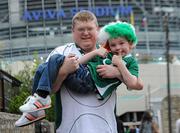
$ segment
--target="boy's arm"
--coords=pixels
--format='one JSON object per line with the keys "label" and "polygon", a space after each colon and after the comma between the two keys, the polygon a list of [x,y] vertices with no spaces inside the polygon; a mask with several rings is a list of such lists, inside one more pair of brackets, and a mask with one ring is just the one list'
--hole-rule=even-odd
{"label": "boy's arm", "polygon": [[136,86],[138,78],[130,73],[126,67],[123,63],[119,63],[117,66],[117,67],[121,74],[122,80],[122,82],[126,84],[128,88],[136,88]]}
{"label": "boy's arm", "polygon": [[100,57],[105,57],[107,54],[107,50],[105,48],[101,47],[100,48],[86,54],[79,59],[79,63],[82,64],[86,64],[89,60],[93,58],[97,55],[102,56]]}
{"label": "boy's arm", "polygon": [[127,87],[132,89],[139,90],[143,89],[143,84],[141,79],[131,74],[128,70],[124,64],[125,63],[120,63],[117,67],[121,74],[122,79],[121,79],[124,84],[126,84]]}
{"label": "boy's arm", "polygon": [[121,57],[116,55],[114,55],[112,59],[112,63],[117,66],[117,68],[121,74],[121,81],[126,84],[127,87],[130,88],[137,90],[139,90],[143,89],[143,83],[141,79],[131,74],[123,62]]}
{"label": "boy's arm", "polygon": [[79,59],[79,63],[81,64],[85,64],[91,59],[97,55],[96,52],[96,50],[95,50],[91,52],[86,54]]}

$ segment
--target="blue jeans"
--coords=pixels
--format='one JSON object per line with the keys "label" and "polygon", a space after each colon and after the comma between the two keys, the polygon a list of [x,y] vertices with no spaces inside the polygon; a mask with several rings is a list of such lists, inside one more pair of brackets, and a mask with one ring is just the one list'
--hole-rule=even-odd
{"label": "blue jeans", "polygon": [[[62,65],[64,61],[65,57],[64,55],[56,54],[50,57],[48,62],[41,64],[38,67],[34,77],[33,88],[32,92],[33,94],[38,90],[42,90],[46,91],[51,92],[52,88],[52,85],[55,81],[56,80],[59,69]],[[87,66],[83,65],[80,64],[79,68],[73,73],[68,75],[68,77],[64,80],[64,84],[66,87],[67,88],[73,91],[80,93],[87,93],[95,90],[95,86],[90,74],[88,70]]]}

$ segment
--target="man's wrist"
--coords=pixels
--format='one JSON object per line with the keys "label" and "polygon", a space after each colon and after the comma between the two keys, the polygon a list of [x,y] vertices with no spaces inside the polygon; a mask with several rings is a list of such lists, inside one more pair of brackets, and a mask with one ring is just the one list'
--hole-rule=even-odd
{"label": "man's wrist", "polygon": [[63,69],[62,67],[59,72],[59,74],[62,80],[66,79],[67,75],[68,77],[68,72],[64,70]]}
{"label": "man's wrist", "polygon": [[116,75],[116,79],[117,77],[120,81],[122,78],[122,76],[120,70],[119,71],[118,67],[113,66],[116,68],[116,72],[117,70],[115,77]]}
{"label": "man's wrist", "polygon": [[120,67],[124,66],[124,63],[121,61],[120,60],[117,64],[118,67]]}

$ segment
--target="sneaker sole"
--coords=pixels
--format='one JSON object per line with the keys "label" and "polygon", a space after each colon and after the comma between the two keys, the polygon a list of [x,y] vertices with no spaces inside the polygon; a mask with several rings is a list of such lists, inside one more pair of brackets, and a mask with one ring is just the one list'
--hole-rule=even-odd
{"label": "sneaker sole", "polygon": [[24,112],[29,113],[42,110],[47,109],[51,107],[51,105],[47,106],[44,107],[40,108],[39,108],[32,110],[27,110],[25,111],[19,110],[24,113]]}
{"label": "sneaker sole", "polygon": [[36,119],[32,121],[29,121],[28,123],[20,125],[17,126],[16,124],[15,127],[22,127],[27,126],[37,121],[41,120],[45,118],[45,116],[40,116],[42,117],[39,117]]}

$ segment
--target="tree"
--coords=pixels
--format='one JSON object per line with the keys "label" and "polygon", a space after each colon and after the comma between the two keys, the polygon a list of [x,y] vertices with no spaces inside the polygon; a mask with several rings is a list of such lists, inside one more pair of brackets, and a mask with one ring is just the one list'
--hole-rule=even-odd
{"label": "tree", "polygon": [[24,69],[21,71],[16,75],[14,76],[23,83],[21,85],[19,88],[19,90],[16,96],[11,98],[9,104],[9,112],[14,113],[20,113],[19,108],[20,105],[22,105],[26,98],[31,94],[30,92],[32,84],[32,71],[29,65],[25,65]]}

